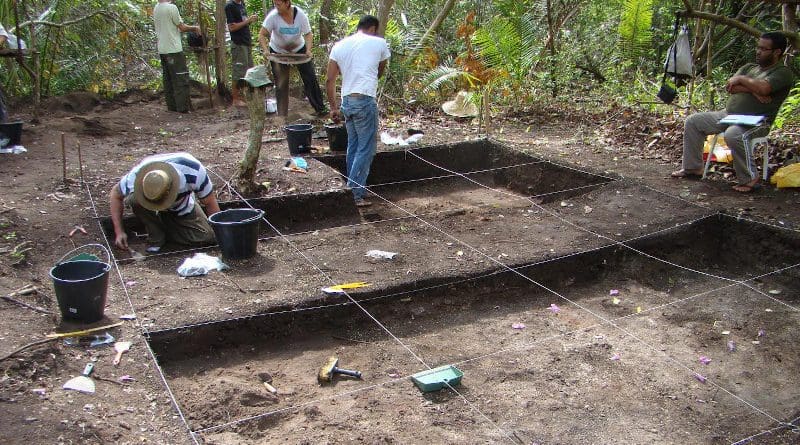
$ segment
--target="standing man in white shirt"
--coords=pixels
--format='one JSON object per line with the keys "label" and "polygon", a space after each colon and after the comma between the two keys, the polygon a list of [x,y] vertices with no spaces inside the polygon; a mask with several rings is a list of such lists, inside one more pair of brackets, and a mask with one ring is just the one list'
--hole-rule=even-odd
{"label": "standing man in white shirt", "polygon": [[[371,164],[376,152],[379,117],[376,100],[378,79],[383,75],[390,53],[386,40],[376,35],[380,20],[370,15],[364,15],[358,23],[356,33],[337,42],[332,49],[327,68],[326,90],[331,109],[331,117],[336,123],[344,116],[348,137],[346,160],[348,180],[347,184],[353,193],[356,206],[363,207],[372,204],[364,198],[366,184]],[[340,73],[342,77],[341,96],[341,110],[336,93],[336,81]]]}
{"label": "standing man in white shirt", "polygon": [[189,87],[189,75],[181,40],[181,32],[193,31],[199,34],[201,29],[197,26],[189,26],[183,23],[177,7],[168,0],[158,0],[158,4],[154,7],[153,16],[157,41],[157,47],[161,62],[163,86],[168,110],[184,113],[188,113],[190,108]]}

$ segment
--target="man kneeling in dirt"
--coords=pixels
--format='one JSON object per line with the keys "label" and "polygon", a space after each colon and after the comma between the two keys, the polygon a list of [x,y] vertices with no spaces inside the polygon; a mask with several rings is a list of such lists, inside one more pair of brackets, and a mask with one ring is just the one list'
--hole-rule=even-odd
{"label": "man kneeling in dirt", "polygon": [[724,132],[724,138],[732,153],[738,184],[733,187],[736,192],[748,193],[760,187],[758,173],[752,160],[752,154],[745,146],[743,137],[748,128],[744,126],[719,124],[719,120],[730,114],[763,115],[770,121],[774,118],[792,86],[794,81],[792,70],[780,62],[787,46],[786,36],[778,32],[769,32],[761,35],[756,48],[756,63],[745,64],[734,76],[729,79],[725,87],[730,96],[725,110],[696,113],[688,117],[685,122],[683,149],[683,168],[670,174],[675,178],[698,177],[703,173],[702,151],[706,136]]}
{"label": "man kneeling in dirt", "polygon": [[145,226],[148,234],[148,253],[157,253],[167,241],[193,246],[199,246],[213,243],[215,238],[206,216],[195,198],[205,207],[205,213],[210,216],[220,210],[212,184],[205,168],[196,158],[187,153],[171,153],[147,157],[126,174],[109,192],[110,211],[115,234],[115,244],[122,249],[128,249],[127,236],[122,222],[124,205],[130,206],[133,212]]}

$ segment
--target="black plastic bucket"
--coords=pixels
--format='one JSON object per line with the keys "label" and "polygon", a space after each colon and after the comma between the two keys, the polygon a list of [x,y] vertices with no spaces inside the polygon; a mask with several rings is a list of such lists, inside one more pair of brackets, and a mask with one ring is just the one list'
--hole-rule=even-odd
{"label": "black plastic bucket", "polygon": [[328,124],[324,126],[329,143],[329,147],[331,151],[346,151],[347,147],[348,137],[346,127],[345,125]]}
{"label": "black plastic bucket", "polygon": [[211,215],[208,219],[221,249],[223,258],[228,259],[243,259],[251,257],[256,254],[261,217],[262,218],[264,214],[263,210],[246,208],[239,209],[229,209]]}
{"label": "black plastic bucket", "polygon": [[0,139],[5,138],[9,139],[9,146],[19,145],[21,141],[21,138],[23,123],[21,120],[16,122],[10,122],[0,123]]}
{"label": "black plastic bucket", "polygon": [[296,155],[310,152],[312,145],[312,134],[313,126],[310,124],[293,124],[284,127],[286,134],[290,155]]}
{"label": "black plastic bucket", "polygon": [[[73,320],[85,323],[92,323],[103,319],[107,296],[109,272],[111,268],[109,263],[96,260],[80,260],[64,262],[60,261],[48,272],[52,280],[57,301],[63,319]],[[103,245],[90,245],[102,247],[108,253]]]}

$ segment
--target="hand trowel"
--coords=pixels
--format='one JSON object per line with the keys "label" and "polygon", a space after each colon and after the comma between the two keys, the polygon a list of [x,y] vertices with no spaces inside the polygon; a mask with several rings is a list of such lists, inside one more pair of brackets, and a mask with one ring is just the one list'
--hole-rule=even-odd
{"label": "hand trowel", "polygon": [[75,390],[80,392],[92,394],[95,393],[95,382],[88,376],[93,372],[94,364],[90,362],[85,367],[81,375],[68,380],[63,386],[64,389],[71,390]]}

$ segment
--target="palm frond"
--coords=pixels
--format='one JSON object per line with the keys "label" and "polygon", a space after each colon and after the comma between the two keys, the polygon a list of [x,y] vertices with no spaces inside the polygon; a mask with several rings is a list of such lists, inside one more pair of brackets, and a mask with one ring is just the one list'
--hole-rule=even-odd
{"label": "palm frond", "polygon": [[653,15],[653,0],[625,0],[623,6],[623,10],[618,30],[623,53],[630,59],[637,59],[642,53],[642,52],[651,46],[652,36],[651,28]]}
{"label": "palm frond", "polygon": [[438,90],[441,86],[448,85],[454,86],[460,80],[466,81],[469,86],[473,86],[479,80],[465,71],[456,68],[445,66],[438,66],[424,75],[421,80],[423,87],[422,93],[427,93]]}

